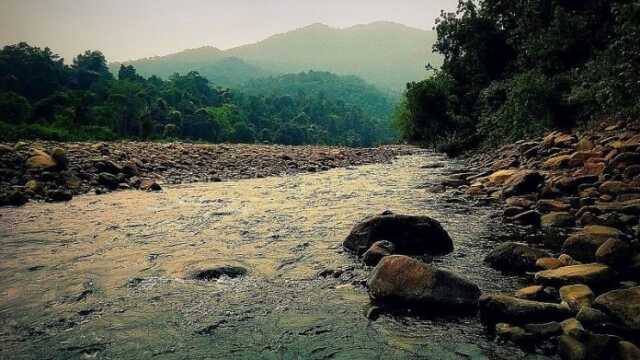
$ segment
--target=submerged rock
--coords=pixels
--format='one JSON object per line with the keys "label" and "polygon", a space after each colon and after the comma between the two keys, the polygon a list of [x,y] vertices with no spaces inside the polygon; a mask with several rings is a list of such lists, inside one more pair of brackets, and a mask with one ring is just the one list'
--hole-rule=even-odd
{"label": "submerged rock", "polygon": [[403,215],[386,212],[380,215],[371,217],[356,225],[343,243],[343,247],[358,254],[362,254],[378,240],[387,240],[394,244],[397,253],[404,254],[420,254],[443,255],[453,251],[453,243],[449,235],[442,227],[438,221],[426,216]]}
{"label": "submerged rock", "polygon": [[488,263],[494,268],[500,270],[522,272],[536,269],[536,262],[538,259],[551,256],[547,252],[529,247],[528,246],[512,242],[508,242],[500,245],[493,250],[485,257],[484,261]]}
{"label": "submerged rock", "polygon": [[432,305],[441,308],[476,308],[480,291],[476,285],[450,272],[435,268],[425,263],[407,256],[397,255],[391,255],[383,258],[373,271],[367,283],[370,296],[374,301],[389,302],[397,302],[408,304]]}

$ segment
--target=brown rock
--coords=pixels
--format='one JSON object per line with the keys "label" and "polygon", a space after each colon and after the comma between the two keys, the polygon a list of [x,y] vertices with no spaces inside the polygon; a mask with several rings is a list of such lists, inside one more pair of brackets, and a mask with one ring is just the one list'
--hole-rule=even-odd
{"label": "brown rock", "polygon": [[636,331],[640,330],[640,287],[631,287],[633,288],[615,290],[602,294],[595,299],[594,306],[611,316],[625,326],[632,330]]}
{"label": "brown rock", "polygon": [[547,252],[529,247],[528,246],[512,242],[508,242],[500,245],[494,249],[485,257],[484,261],[488,263],[494,268],[500,270],[522,272],[530,270],[535,270],[536,261],[537,259],[550,256]]}
{"label": "brown rock", "polygon": [[57,164],[53,158],[50,155],[43,151],[38,149],[32,149],[32,155],[27,159],[26,164],[27,168],[34,170],[50,170],[56,168]]}
{"label": "brown rock", "polygon": [[561,356],[563,360],[583,360],[587,359],[587,350],[584,344],[572,337],[567,335],[561,335],[558,339],[558,352]]}
{"label": "brown rock", "polygon": [[611,269],[607,265],[596,263],[586,264],[567,266],[552,270],[547,270],[536,273],[535,278],[536,282],[545,285],[558,286],[574,284],[586,284],[590,286],[599,286],[604,285],[611,281],[613,276]]}
{"label": "brown rock", "polygon": [[377,265],[382,258],[386,256],[392,255],[395,249],[394,245],[390,242],[385,240],[381,240],[374,243],[363,255],[362,259],[365,264],[369,266],[373,266]]}
{"label": "brown rock", "polygon": [[629,244],[626,242],[618,239],[610,238],[601,245],[597,250],[595,254],[596,260],[599,262],[613,266],[621,266],[628,263],[632,254]]}
{"label": "brown rock", "polygon": [[566,212],[552,212],[547,214],[546,214],[541,217],[541,225],[545,227],[569,227],[574,225],[575,223],[574,217],[570,214]]}
{"label": "brown rock", "polygon": [[560,288],[559,291],[561,300],[567,303],[571,309],[577,312],[584,306],[590,306],[594,298],[594,294],[588,286],[580,284],[573,285],[567,285]]}
{"label": "brown rock", "polygon": [[515,298],[530,300],[537,300],[543,297],[544,291],[544,287],[540,285],[533,285],[517,290],[514,294]]}
{"label": "brown rock", "polygon": [[599,192],[612,195],[617,195],[630,192],[634,192],[635,188],[622,181],[605,181],[599,188]]}
{"label": "brown rock", "polygon": [[626,341],[620,341],[617,345],[617,359],[622,360],[636,360],[640,359],[640,350],[637,346],[630,342]]}
{"label": "brown rock", "polygon": [[545,257],[543,258],[539,258],[536,262],[536,268],[542,270],[549,270],[556,269],[565,265],[559,259],[552,257]]}
{"label": "brown rock", "polygon": [[570,163],[571,157],[570,155],[558,155],[560,156],[555,156],[548,159],[543,163],[543,167],[547,169],[561,169],[566,168],[568,167]]}
{"label": "brown rock", "polygon": [[538,200],[537,209],[544,212],[554,211],[555,212],[560,212],[570,210],[571,208],[570,204],[558,200],[548,199]]}
{"label": "brown rock", "polygon": [[369,293],[373,300],[380,301],[397,301],[405,303],[428,304],[448,308],[472,308],[476,306],[481,292],[476,285],[452,273],[434,268],[427,264],[407,256],[397,255],[391,255],[383,258],[374,269],[367,282]]}
{"label": "brown rock", "polygon": [[482,319],[489,322],[500,322],[507,321],[518,324],[534,322],[540,322],[567,319],[570,315],[570,309],[565,305],[527,300],[501,294],[483,294],[480,300],[480,311]]}

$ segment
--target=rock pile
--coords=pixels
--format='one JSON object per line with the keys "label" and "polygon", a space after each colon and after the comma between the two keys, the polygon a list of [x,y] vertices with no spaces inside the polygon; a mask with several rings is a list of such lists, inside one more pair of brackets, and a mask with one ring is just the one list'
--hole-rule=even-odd
{"label": "rock pile", "polygon": [[0,205],[21,205],[29,200],[66,201],[77,195],[92,191],[102,193],[123,189],[138,189],[148,191],[162,190],[159,183],[182,183],[204,181],[221,181],[225,179],[241,179],[327,170],[331,168],[390,161],[398,155],[410,154],[419,150],[410,147],[394,146],[365,149],[311,146],[245,145],[129,142],[97,143],[20,142],[0,145]]}
{"label": "rock pile", "polygon": [[557,256],[525,244],[509,243],[500,245],[487,256],[486,262],[499,270],[531,273],[535,283],[512,294],[484,294],[479,301],[482,319],[502,338],[526,346],[529,350],[541,349],[549,353],[558,352],[564,359],[640,359],[640,350],[635,346],[640,338],[640,183],[640,130],[632,125],[618,124],[594,131],[582,133],[553,132],[538,140],[520,141],[491,153],[475,155],[467,160],[479,171],[467,176],[458,188],[470,196],[483,197],[504,203],[503,220],[523,226],[533,227],[558,235],[566,234],[554,243],[552,237],[545,243]]}

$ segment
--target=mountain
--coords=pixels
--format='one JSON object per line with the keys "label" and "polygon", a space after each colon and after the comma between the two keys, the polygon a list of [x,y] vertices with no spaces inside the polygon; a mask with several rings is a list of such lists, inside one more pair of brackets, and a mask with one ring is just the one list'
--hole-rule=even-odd
{"label": "mountain", "polygon": [[[285,33],[272,36],[257,43],[234,48],[224,51],[211,46],[189,50],[166,56],[143,59],[125,63],[135,66],[139,73],[146,76],[153,75],[166,77],[175,72],[181,73],[192,70],[197,70],[217,84],[227,86],[243,83],[248,79],[253,79],[275,74],[296,73],[311,70],[332,72],[343,75],[356,75],[382,88],[396,92],[402,90],[408,81],[420,80],[426,75],[425,66],[428,61],[435,65],[442,63],[440,56],[431,52],[431,48],[436,39],[436,34],[432,31],[421,30],[390,22],[376,22],[342,29],[333,28],[323,24],[315,24]],[[113,63],[111,68],[116,70],[120,63]],[[224,60],[230,57],[237,58],[229,63]]]}

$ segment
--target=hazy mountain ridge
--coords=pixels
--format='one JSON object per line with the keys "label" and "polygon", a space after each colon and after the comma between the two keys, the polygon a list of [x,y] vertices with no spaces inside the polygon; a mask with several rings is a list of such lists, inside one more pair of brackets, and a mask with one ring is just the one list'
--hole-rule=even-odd
{"label": "hazy mountain ridge", "polygon": [[[199,71],[214,82],[224,86],[234,86],[249,80],[277,74],[294,73],[311,70],[328,71],[343,75],[356,75],[382,88],[397,91],[402,90],[406,82],[425,78],[425,62],[440,63],[440,56],[431,53],[431,46],[436,38],[436,33],[389,22],[376,22],[340,29],[317,23],[285,33],[274,35],[262,41],[226,50],[210,47],[192,49],[169,55],[124,62],[136,67],[140,74],[145,76],[156,75],[162,77],[167,77],[176,72],[183,73],[192,70]],[[232,63],[235,67],[229,70],[222,60],[234,56],[239,60]],[[117,70],[121,63],[111,63],[112,70]]]}

